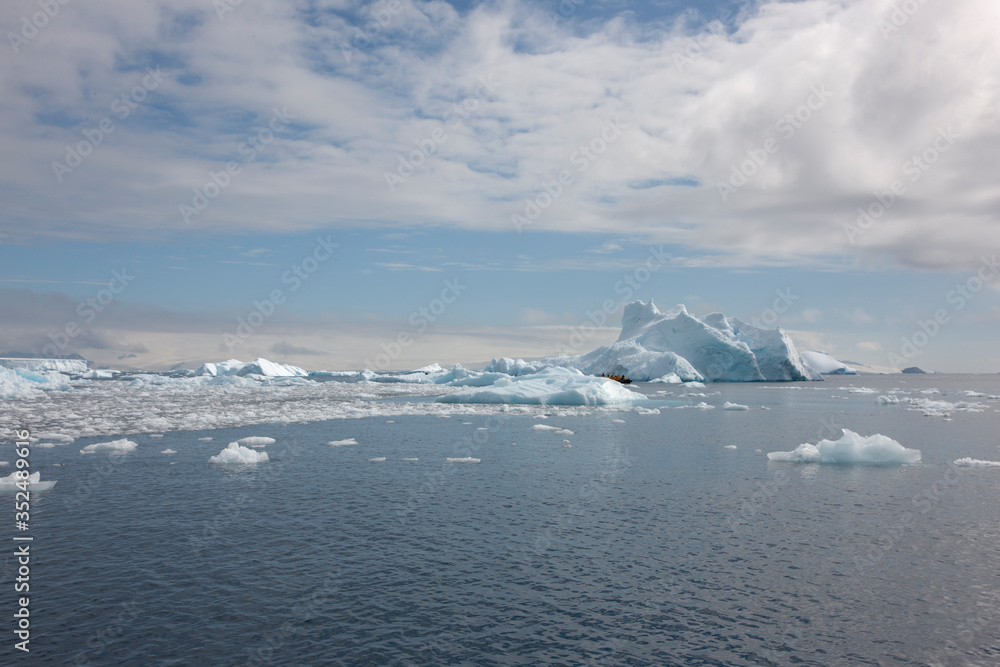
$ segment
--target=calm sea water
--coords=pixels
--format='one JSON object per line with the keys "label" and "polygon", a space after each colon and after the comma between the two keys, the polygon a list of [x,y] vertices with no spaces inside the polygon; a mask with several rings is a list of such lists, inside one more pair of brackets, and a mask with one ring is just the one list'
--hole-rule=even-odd
{"label": "calm sea water", "polygon": [[[998,376],[863,376],[792,385],[726,384],[691,390],[707,397],[679,397],[684,388],[641,384],[660,414],[604,411],[573,417],[539,409],[535,415],[377,418],[130,436],[140,447],[125,457],[79,456],[78,449],[103,437],[33,452],[33,463],[58,487],[32,499],[31,664],[140,665],[1000,665],[1000,468],[953,468],[956,458],[1000,460],[1000,401],[963,396],[963,389],[1000,395]],[[878,467],[769,463],[764,454],[839,435],[840,428],[887,435],[924,453],[921,465]],[[950,420],[874,401],[892,388],[915,392],[933,387],[942,394],[908,396],[985,403],[984,412],[953,412]],[[273,436],[269,464],[239,471],[212,466],[206,461],[232,440],[249,435]],[[13,610],[11,547],[3,554],[4,607]],[[15,640],[8,631],[2,661],[13,665]],[[720,406],[712,410],[672,408],[700,401]],[[726,400],[748,405],[749,412],[722,411]],[[354,437],[356,446],[329,447],[327,441]],[[531,428],[540,424],[566,428],[573,434]],[[446,459],[470,456],[480,463],[449,463]],[[875,388],[878,393],[850,393],[850,386]]]}

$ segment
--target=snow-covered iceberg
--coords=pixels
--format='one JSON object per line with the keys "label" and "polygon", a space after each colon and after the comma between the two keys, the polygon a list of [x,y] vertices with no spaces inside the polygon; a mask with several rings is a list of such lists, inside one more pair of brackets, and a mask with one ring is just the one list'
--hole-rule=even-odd
{"label": "snow-covered iceberg", "polygon": [[591,375],[624,375],[636,381],[650,381],[661,378],[690,381],[793,381],[822,379],[820,374],[805,364],[787,334],[780,329],[763,329],[734,318],[730,320],[721,313],[713,313],[700,318],[690,315],[682,304],[662,314],[651,300],[647,303],[640,301],[629,303],[624,308],[621,333],[617,341],[584,354],[548,357],[531,363],[506,359],[494,360],[486,367],[486,371],[516,372],[517,376],[547,366],[574,368]]}
{"label": "snow-covered iceberg", "polygon": [[554,367],[544,369],[538,373],[514,377],[504,376],[498,379],[489,387],[464,389],[438,398],[439,403],[478,403],[556,405],[607,405],[647,399],[644,395],[630,390],[616,381],[584,374],[580,370]]}
{"label": "snow-covered iceberg", "polygon": [[912,464],[919,463],[921,459],[921,451],[908,448],[881,433],[866,437],[844,428],[842,437],[835,441],[825,439],[814,445],[807,443],[799,445],[795,450],[788,452],[771,452],[767,454],[768,460],[803,463],[875,464]]}
{"label": "snow-covered iceberg", "polygon": [[210,463],[222,465],[251,465],[269,462],[269,457],[267,453],[262,451],[259,452],[253,449],[241,446],[238,442],[232,442],[217,455],[209,458]]}
{"label": "snow-covered iceberg", "polygon": [[856,369],[850,367],[823,351],[805,351],[800,353],[803,361],[810,367],[820,373],[826,375],[844,375],[848,374],[853,375],[858,373]]}

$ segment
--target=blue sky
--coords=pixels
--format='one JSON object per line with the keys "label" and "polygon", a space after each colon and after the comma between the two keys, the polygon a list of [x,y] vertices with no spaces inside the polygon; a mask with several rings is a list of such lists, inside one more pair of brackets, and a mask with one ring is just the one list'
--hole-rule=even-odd
{"label": "blue sky", "polygon": [[[610,298],[616,307],[606,326],[588,333],[583,351],[615,339],[621,303],[633,298],[780,324],[806,349],[825,349],[841,358],[880,366],[929,325],[935,333],[904,359],[935,369],[974,372],[1000,370],[995,331],[1000,323],[1000,278],[986,277],[1000,242],[995,159],[1000,115],[1000,50],[989,28],[1000,9],[988,2],[928,3],[908,15],[891,2],[424,2],[206,2],[163,0],[124,7],[110,2],[67,4],[34,31],[25,27],[39,9],[33,2],[10,3],[2,16],[8,43],[0,51],[0,236],[0,350],[77,352],[106,366],[164,368],[230,357],[266,357],[312,368],[357,368],[371,363],[402,334],[412,340],[389,359],[391,369],[553,353]],[[257,303],[270,314],[244,338],[236,333]],[[107,301],[86,318],[88,297]],[[271,312],[265,302],[276,289],[283,300]]]}

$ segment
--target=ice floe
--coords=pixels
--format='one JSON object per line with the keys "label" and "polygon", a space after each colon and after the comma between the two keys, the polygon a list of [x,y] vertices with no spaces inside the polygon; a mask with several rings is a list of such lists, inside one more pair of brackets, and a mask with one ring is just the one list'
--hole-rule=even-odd
{"label": "ice floe", "polygon": [[91,444],[84,447],[80,450],[80,454],[93,454],[99,452],[106,452],[125,453],[135,450],[138,446],[136,443],[127,439],[120,439],[118,440]]}
{"label": "ice floe", "polygon": [[264,447],[267,445],[273,444],[277,441],[272,437],[254,436],[247,436],[249,437],[244,437],[237,440],[237,444],[257,448]]}
{"label": "ice floe", "polygon": [[242,446],[237,442],[230,442],[226,449],[221,450],[219,454],[209,458],[210,463],[222,465],[252,465],[269,462],[269,457],[267,453]]}
{"label": "ice floe", "polygon": [[554,367],[529,375],[511,377],[503,376],[488,387],[466,389],[439,397],[437,401],[443,403],[486,403],[552,405],[609,405],[647,399],[643,395],[628,389],[620,383],[610,379],[585,375],[578,370]]}
{"label": "ice floe", "polygon": [[836,441],[823,439],[816,445],[808,443],[802,444],[792,451],[767,453],[768,460],[803,463],[874,464],[912,464],[919,463],[921,459],[921,451],[914,449],[906,448],[898,442],[882,434],[875,434],[871,436],[862,436],[845,428],[842,437]]}
{"label": "ice floe", "polygon": [[342,446],[357,445],[358,443],[355,438],[351,437],[346,439],[330,441],[327,444],[330,446]]}
{"label": "ice floe", "polygon": [[1000,461],[982,460],[974,459],[970,457],[967,457],[958,459],[953,462],[955,466],[970,467],[1000,467]]}
{"label": "ice floe", "polygon": [[481,462],[481,458],[465,457],[447,457],[446,461],[449,463],[455,463],[472,464]]}
{"label": "ice floe", "polygon": [[749,406],[727,401],[723,405],[723,410],[732,411],[749,411]]}
{"label": "ice floe", "polygon": [[161,451],[160,453],[166,455],[170,455],[175,454],[178,452],[176,451],[168,448]]}
{"label": "ice floe", "polygon": [[[54,487],[57,481],[40,481],[40,472],[35,472],[27,475],[28,491],[45,491]],[[18,472],[14,472],[6,477],[0,478],[0,493],[12,493],[23,490],[16,485],[23,480],[18,479]]]}
{"label": "ice floe", "polygon": [[0,366],[0,399],[16,399],[20,400],[41,397],[46,392],[57,390],[65,390],[70,388],[70,381],[68,376],[56,371],[34,371],[21,368],[10,369]]}

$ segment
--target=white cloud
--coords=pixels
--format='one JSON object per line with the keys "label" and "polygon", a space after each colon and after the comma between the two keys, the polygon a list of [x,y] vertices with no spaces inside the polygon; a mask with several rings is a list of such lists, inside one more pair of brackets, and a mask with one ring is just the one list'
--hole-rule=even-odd
{"label": "white cloud", "polygon": [[[444,2],[409,2],[370,43],[356,41],[355,26],[336,13],[319,13],[307,22],[295,4],[273,0],[242,4],[221,20],[205,2],[174,0],[127,4],[97,1],[68,5],[15,56],[0,60],[0,151],[19,158],[0,164],[0,185],[6,193],[2,226],[17,236],[137,234],[167,228],[213,231],[289,230],[347,225],[433,225],[513,231],[511,216],[546,193],[555,198],[525,230],[600,231],[697,248],[701,265],[773,265],[854,261],[863,266],[888,262],[916,268],[975,267],[984,246],[996,246],[997,185],[992,161],[1000,146],[1000,43],[995,38],[1000,6],[988,0],[927,3],[898,30],[882,36],[878,22],[890,13],[894,1],[813,0],[765,3],[732,34],[703,38],[696,58],[678,63],[692,42],[680,27],[636,22],[623,15],[600,25],[550,24],[536,7],[514,1],[484,5],[460,15]],[[852,244],[843,228],[896,179],[908,190]],[[51,167],[106,117],[116,126],[60,184]],[[746,183],[722,202],[715,186],[772,138],[779,147]],[[124,119],[113,113],[111,103],[141,85],[147,66],[162,65],[164,80]],[[230,161],[241,169],[188,225],[179,213]],[[948,128],[960,138],[912,182],[905,166]],[[248,163],[238,147],[267,126],[277,108],[293,116]],[[790,136],[778,119],[801,110],[818,88],[829,95]],[[384,175],[413,153],[421,163],[390,193]],[[623,129],[613,142],[600,137],[617,117]],[[554,187],[560,170],[569,171],[573,184]],[[592,161],[581,156],[588,144],[602,153]],[[453,110],[465,102],[465,118]]]}

